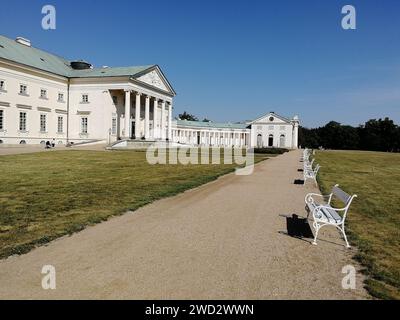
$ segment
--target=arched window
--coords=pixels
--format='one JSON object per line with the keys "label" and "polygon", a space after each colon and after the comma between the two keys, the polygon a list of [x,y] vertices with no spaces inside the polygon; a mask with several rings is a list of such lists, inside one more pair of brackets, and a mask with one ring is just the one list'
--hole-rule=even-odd
{"label": "arched window", "polygon": [[26,144],[26,141],[25,140],[21,140],[19,144]]}
{"label": "arched window", "polygon": [[268,147],[273,147],[274,142],[274,138],[273,134],[270,134],[268,138]]}
{"label": "arched window", "polygon": [[42,145],[45,145],[46,143],[47,142],[43,140],[39,143]]}
{"label": "arched window", "polygon": [[286,135],[282,134],[280,136],[280,141],[279,145],[282,149],[283,148],[286,146],[285,136]]}
{"label": "arched window", "polygon": [[0,144],[3,144],[3,140],[0,140]]}
{"label": "arched window", "polygon": [[263,144],[262,143],[262,135],[260,134],[258,134],[257,139],[257,146],[258,148],[262,148]]}

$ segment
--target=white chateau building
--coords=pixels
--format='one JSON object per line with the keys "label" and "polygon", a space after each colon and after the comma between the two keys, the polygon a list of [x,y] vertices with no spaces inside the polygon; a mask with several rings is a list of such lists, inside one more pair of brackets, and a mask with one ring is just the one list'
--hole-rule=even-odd
{"label": "white chateau building", "polygon": [[100,141],[111,143],[135,140],[148,141],[168,141],[185,145],[195,145],[298,148],[298,118],[288,119],[271,112],[253,121],[237,124],[176,120],[172,120],[173,98],[176,93],[158,65],[110,68],[109,67],[93,68],[89,63],[82,61],[71,61],[32,47],[30,41],[23,38],[11,39],[0,35],[0,144],[37,144],[55,140],[56,144],[62,144]]}

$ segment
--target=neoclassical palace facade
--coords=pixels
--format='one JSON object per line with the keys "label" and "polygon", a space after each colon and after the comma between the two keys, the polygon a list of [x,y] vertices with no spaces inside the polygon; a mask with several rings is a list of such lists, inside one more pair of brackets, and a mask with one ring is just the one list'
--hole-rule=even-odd
{"label": "neoclassical palace facade", "polygon": [[73,144],[100,141],[112,144],[121,141],[168,141],[176,144],[191,145],[260,147],[276,147],[297,148],[299,118],[288,119],[271,112],[253,121],[236,124],[177,120],[173,120],[172,111],[175,91],[161,70],[157,65],[112,68],[108,67],[93,68],[91,64],[81,60],[71,61],[32,47],[30,41],[23,38],[11,39],[0,35],[0,144],[37,144],[54,141],[58,144]]}

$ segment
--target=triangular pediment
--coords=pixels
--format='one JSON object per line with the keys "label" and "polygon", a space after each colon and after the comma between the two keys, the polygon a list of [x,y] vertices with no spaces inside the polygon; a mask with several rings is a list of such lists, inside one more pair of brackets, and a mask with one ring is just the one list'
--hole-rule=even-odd
{"label": "triangular pediment", "polygon": [[173,89],[161,71],[158,67],[155,67],[142,74],[135,78],[138,82],[139,81],[156,88],[160,90],[168,92],[175,95],[175,93]]}
{"label": "triangular pediment", "polygon": [[254,124],[259,123],[278,124],[287,124],[292,122],[288,119],[284,117],[278,115],[272,112],[270,112],[257,119],[252,122]]}

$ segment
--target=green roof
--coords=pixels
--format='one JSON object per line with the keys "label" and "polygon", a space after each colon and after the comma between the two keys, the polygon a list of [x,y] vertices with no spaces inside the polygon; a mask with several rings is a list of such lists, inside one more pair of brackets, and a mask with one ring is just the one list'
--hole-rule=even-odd
{"label": "green roof", "polygon": [[191,127],[208,128],[229,129],[244,129],[248,128],[248,124],[244,123],[223,123],[209,122],[195,121],[181,120],[177,120],[177,125],[183,127]]}
{"label": "green roof", "polygon": [[131,76],[135,75],[155,66],[156,65],[150,65],[146,66],[142,66],[122,67],[112,67],[100,68],[96,68],[85,70],[74,70],[70,73],[69,77],[104,77],[127,76]]}
{"label": "green roof", "polygon": [[63,58],[36,48],[27,46],[19,43],[12,39],[0,35],[0,58],[1,58],[31,67],[69,78],[103,77],[128,76],[133,76],[155,66],[155,65],[126,67],[104,68],[97,68],[82,70],[74,70],[70,65],[71,62]]}

